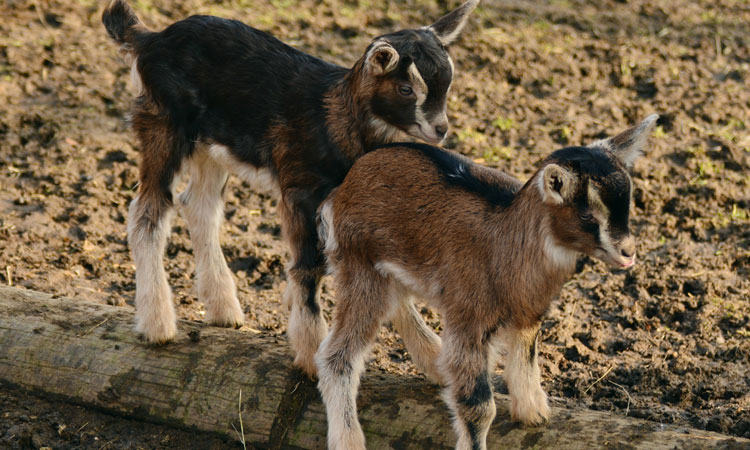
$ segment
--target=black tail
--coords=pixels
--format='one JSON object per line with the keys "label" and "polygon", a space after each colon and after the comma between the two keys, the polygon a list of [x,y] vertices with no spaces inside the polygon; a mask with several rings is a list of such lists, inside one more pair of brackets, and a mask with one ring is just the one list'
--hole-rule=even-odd
{"label": "black tail", "polygon": [[105,10],[102,15],[102,21],[109,35],[117,42],[121,44],[132,44],[136,34],[147,31],[133,11],[123,0],[113,0]]}

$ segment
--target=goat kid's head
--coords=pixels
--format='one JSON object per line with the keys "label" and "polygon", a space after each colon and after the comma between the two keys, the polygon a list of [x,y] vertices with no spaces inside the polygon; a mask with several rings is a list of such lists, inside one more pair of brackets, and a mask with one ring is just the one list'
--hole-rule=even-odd
{"label": "goat kid's head", "polygon": [[558,243],[569,249],[598,258],[614,267],[625,268],[632,266],[635,261],[635,242],[629,230],[629,211],[631,200],[632,182],[628,171],[640,155],[647,138],[659,117],[654,114],[645,119],[642,123],[614,137],[598,141],[586,147],[572,147],[558,150],[545,159],[543,167],[537,173],[537,184],[544,203],[555,209],[551,232]]}
{"label": "goat kid's head", "polygon": [[370,94],[370,110],[376,116],[375,125],[386,130],[399,130],[432,144],[441,143],[447,132],[448,124],[446,112],[446,99],[453,77],[453,63],[445,47],[457,38],[470,13],[480,0],[469,0],[431,25],[423,28],[404,30],[377,37],[368,47],[359,67],[364,72],[362,80]]}

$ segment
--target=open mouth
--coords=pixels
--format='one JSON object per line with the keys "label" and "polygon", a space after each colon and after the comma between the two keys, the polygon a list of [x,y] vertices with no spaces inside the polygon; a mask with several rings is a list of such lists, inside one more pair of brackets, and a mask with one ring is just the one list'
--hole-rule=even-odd
{"label": "open mouth", "polygon": [[626,258],[618,255],[614,256],[601,247],[597,247],[596,251],[594,255],[596,257],[613,267],[619,268],[623,269],[628,268],[633,266],[635,262],[635,255],[629,258]]}

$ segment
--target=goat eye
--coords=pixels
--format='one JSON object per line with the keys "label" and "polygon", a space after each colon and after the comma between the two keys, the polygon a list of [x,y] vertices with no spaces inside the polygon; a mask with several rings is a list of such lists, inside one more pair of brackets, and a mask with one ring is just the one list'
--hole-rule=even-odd
{"label": "goat eye", "polygon": [[589,213],[579,213],[579,217],[582,221],[586,222],[590,222],[594,220],[593,215]]}
{"label": "goat eye", "polygon": [[410,86],[406,85],[400,85],[398,89],[399,93],[404,96],[409,96],[413,94],[413,90]]}

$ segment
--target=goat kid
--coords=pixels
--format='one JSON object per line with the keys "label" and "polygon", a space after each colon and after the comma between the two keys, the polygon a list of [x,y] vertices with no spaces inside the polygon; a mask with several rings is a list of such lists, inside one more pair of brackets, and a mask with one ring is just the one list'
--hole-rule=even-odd
{"label": "goat kid", "polygon": [[453,64],[445,47],[455,39],[479,0],[469,0],[430,26],[385,34],[373,40],[362,57],[348,70],[300,52],[269,35],[237,21],[208,16],[192,16],[158,32],[150,32],[122,0],[111,1],[101,20],[132,65],[134,84],[140,89],[132,115],[132,124],[141,144],[140,182],[138,193],[128,209],[128,240],[136,265],[136,328],[149,343],[163,343],[176,337],[176,318],[162,260],[173,207],[173,189],[181,169],[188,165],[192,180],[177,201],[185,215],[195,252],[198,298],[206,304],[208,322],[221,326],[240,326],[245,316],[236,295],[236,287],[218,242],[223,213],[222,193],[230,171],[246,180],[278,193],[283,232],[291,248],[285,302],[291,309],[289,338],[297,354],[296,364],[312,376],[315,372],[314,353],[328,331],[317,300],[319,281],[324,272],[324,259],[317,240],[316,211],[333,187],[339,185],[355,160],[366,152],[406,134],[434,143],[441,142],[447,131],[446,96],[453,77]]}
{"label": "goat kid", "polygon": [[[495,369],[496,348],[504,338],[508,350],[504,372],[510,393],[512,418],[527,424],[537,424],[549,418],[548,398],[541,387],[536,351],[541,319],[566,280],[573,274],[578,254],[594,256],[617,268],[631,267],[635,260],[635,244],[628,225],[632,185],[628,171],[641,151],[658,117],[653,114],[639,125],[615,137],[583,147],[571,147],[554,152],[544,160],[541,168],[525,184],[499,171],[478,165],[463,157],[425,144],[391,144],[359,158],[341,186],[321,205],[320,231],[336,286],[337,298],[332,330],[316,353],[320,390],[326,406],[328,421],[328,444],[331,449],[364,449],[364,437],[356,416],[356,395],[365,357],[381,323],[391,317],[416,365],[445,388],[443,397],[453,413],[458,449],[485,449],[487,432],[496,412],[489,374]],[[413,306],[412,296],[422,297],[442,313],[443,340],[429,329]]]}

